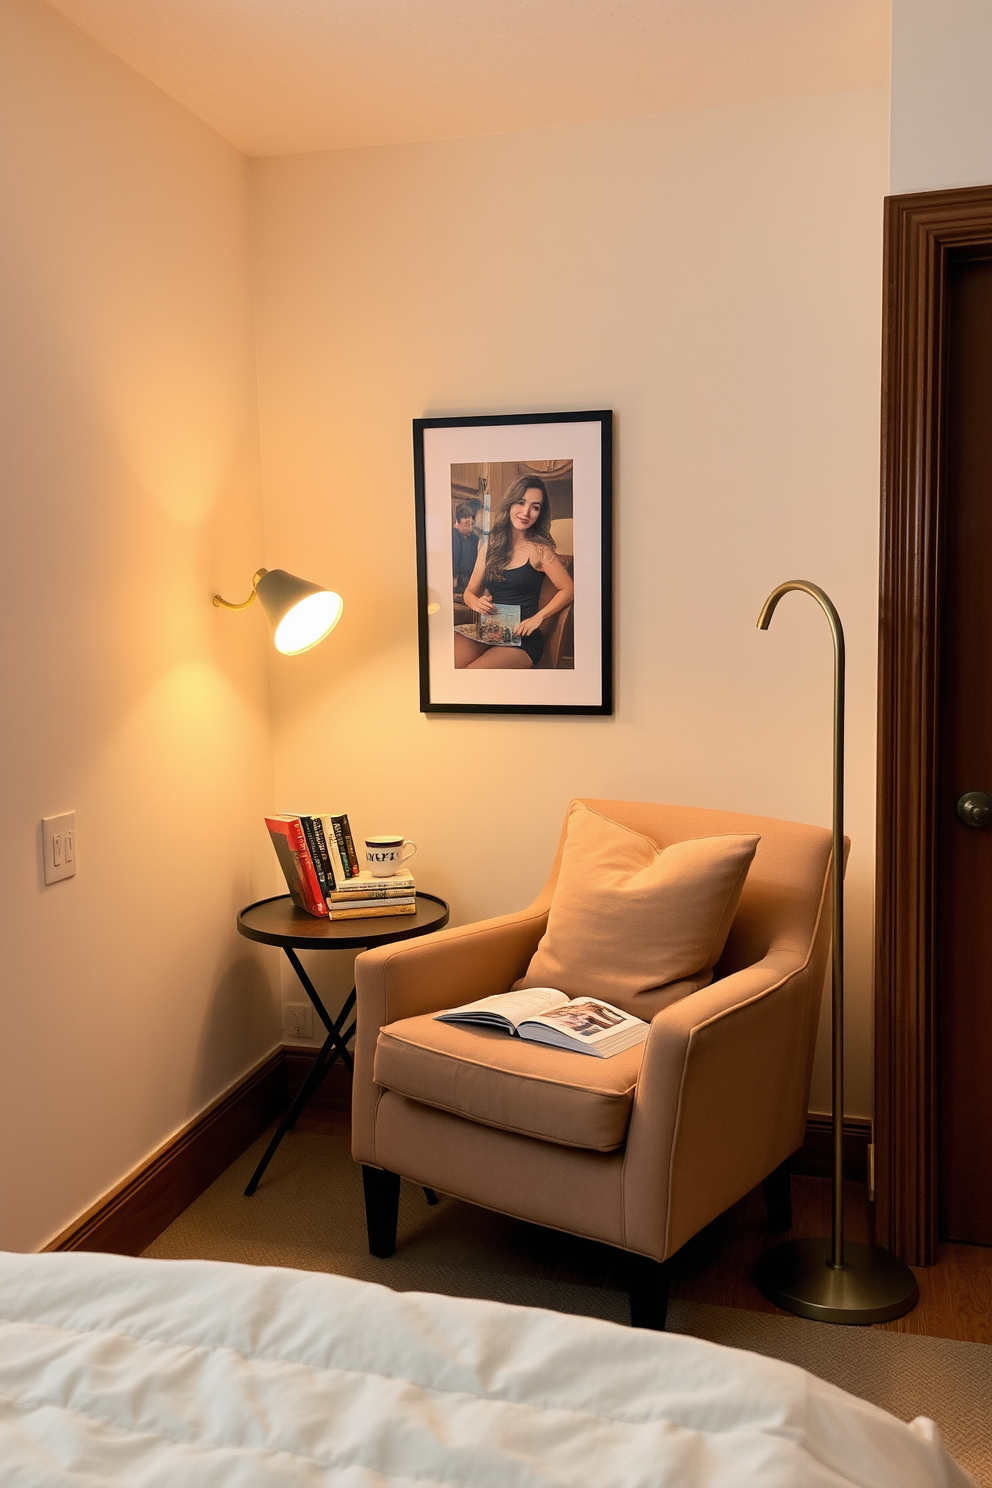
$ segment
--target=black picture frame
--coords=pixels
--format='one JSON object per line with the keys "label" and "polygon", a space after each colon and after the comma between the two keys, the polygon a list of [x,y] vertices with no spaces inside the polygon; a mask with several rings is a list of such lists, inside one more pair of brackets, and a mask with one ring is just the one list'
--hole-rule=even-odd
{"label": "black picture frame", "polygon": [[[421,418],[413,420],[421,712],[458,714],[611,715],[613,711],[613,497],[612,484],[613,414],[610,410]],[[479,470],[478,498],[468,498],[485,542],[495,499],[490,497],[489,484],[509,479],[514,469],[544,475],[552,511],[568,510],[569,516],[551,524],[567,534],[573,552],[560,554],[574,576],[575,597],[568,614],[554,626],[554,663],[544,640],[539,663],[531,669],[457,669],[454,662],[454,626],[473,617],[459,606],[451,534],[463,472]]]}

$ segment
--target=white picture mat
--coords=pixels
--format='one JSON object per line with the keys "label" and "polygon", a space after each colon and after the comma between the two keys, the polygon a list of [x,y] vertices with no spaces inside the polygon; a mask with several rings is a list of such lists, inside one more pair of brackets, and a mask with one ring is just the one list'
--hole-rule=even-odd
{"label": "white picture mat", "polygon": [[[427,585],[440,609],[429,617],[430,703],[479,705],[598,706],[603,702],[602,647],[602,426],[598,419],[571,423],[517,424],[423,429]],[[457,670],[454,666],[451,549],[451,464],[509,462],[572,459],[573,465],[574,670]]]}

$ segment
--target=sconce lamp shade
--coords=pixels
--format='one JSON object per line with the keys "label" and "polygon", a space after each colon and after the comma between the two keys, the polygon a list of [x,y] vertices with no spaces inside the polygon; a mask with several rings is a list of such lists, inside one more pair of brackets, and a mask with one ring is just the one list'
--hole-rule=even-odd
{"label": "sconce lamp shade", "polygon": [[280,569],[265,572],[256,585],[256,592],[273,630],[275,647],[284,654],[295,655],[309,649],[323,639],[337,623],[343,610],[343,603],[339,595]]}
{"label": "sconce lamp shade", "polygon": [[296,655],[313,647],[334,628],[343,611],[343,601],[339,595],[280,569],[269,571],[261,569],[254,574],[252,595],[244,603],[234,604],[215,594],[213,604],[230,609],[244,609],[257,597],[266,613],[272,629],[275,647],[283,654]]}

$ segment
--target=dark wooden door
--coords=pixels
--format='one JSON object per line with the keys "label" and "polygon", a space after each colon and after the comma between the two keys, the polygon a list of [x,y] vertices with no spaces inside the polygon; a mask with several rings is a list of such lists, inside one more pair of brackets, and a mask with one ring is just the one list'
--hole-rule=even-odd
{"label": "dark wooden door", "polygon": [[966,791],[992,792],[992,257],[959,257],[949,263],[946,312],[945,497],[940,545],[939,725],[938,730],[936,994],[939,1238],[992,1246],[992,825],[979,829],[961,824],[955,803]]}

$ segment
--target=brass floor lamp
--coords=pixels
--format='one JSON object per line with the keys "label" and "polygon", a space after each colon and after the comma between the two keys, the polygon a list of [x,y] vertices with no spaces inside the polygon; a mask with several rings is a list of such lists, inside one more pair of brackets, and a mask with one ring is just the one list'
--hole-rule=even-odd
{"label": "brass floor lamp", "polygon": [[758,628],[766,631],[781,597],[794,589],[810,595],[820,606],[829,621],[834,645],[833,811],[832,880],[832,1125],[833,1129],[832,1236],[791,1240],[770,1248],[760,1258],[755,1271],[755,1284],[766,1298],[786,1310],[811,1319],[859,1326],[891,1320],[911,1310],[919,1300],[916,1283],[910,1268],[880,1247],[845,1241],[843,1207],[844,1032],[844,918],[843,865],[845,661],[844,633],[837,610],[825,592],[812,582],[795,580],[782,583],[768,597],[757,620]]}

